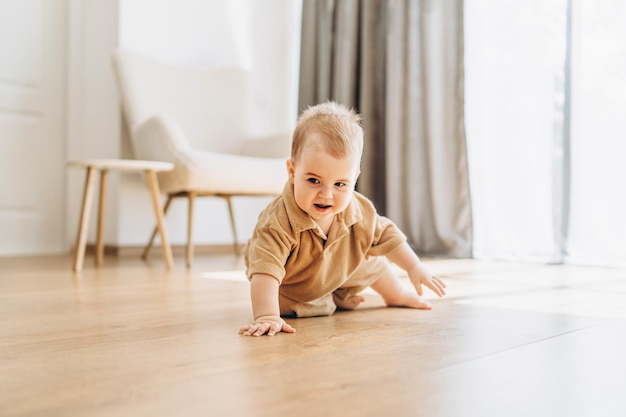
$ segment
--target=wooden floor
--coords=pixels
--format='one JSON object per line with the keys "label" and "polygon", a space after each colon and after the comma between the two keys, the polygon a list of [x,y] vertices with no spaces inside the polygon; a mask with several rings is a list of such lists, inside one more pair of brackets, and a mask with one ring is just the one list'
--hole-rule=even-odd
{"label": "wooden floor", "polygon": [[134,258],[105,258],[103,269],[95,270],[89,257],[81,274],[71,273],[71,257],[0,258],[0,416],[10,416],[424,416],[626,416],[626,270],[453,260],[425,262],[448,283],[448,297],[433,301],[433,311],[383,308],[376,294],[367,294],[366,306],[358,311],[337,313],[331,317],[291,320],[298,333],[258,338],[239,336],[236,330],[251,319],[247,283],[243,277],[241,261],[233,256],[197,256],[193,268],[187,272],[179,256],[174,270],[168,272],[156,254],[148,264]]}

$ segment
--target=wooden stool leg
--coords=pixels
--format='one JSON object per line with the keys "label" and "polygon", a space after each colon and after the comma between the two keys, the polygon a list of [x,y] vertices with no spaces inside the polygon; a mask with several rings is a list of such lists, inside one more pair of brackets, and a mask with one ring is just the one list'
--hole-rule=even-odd
{"label": "wooden stool leg", "polygon": [[101,170],[99,202],[97,224],[96,253],[95,263],[96,267],[100,267],[103,261],[104,251],[103,235],[106,198],[108,171],[106,170]]}
{"label": "wooden stool leg", "polygon": [[80,218],[73,263],[73,271],[78,272],[82,270],[85,252],[87,232],[88,228],[91,206],[93,199],[94,174],[95,168],[90,166],[87,169]]}
{"label": "wooden stool leg", "polygon": [[[141,258],[145,260],[146,259],[153,244],[155,238],[158,232],[158,225],[155,225],[151,236],[148,243],[144,249]],[[164,217],[167,213],[174,196],[173,194],[169,194],[164,207],[163,210]]]}
{"label": "wooden stool leg", "polygon": [[227,201],[228,207],[231,223],[231,227],[233,235],[234,243],[234,250],[236,255],[240,255],[240,247],[238,241],[238,236],[235,221],[234,213],[232,205],[231,196],[226,196],[224,197]]}
{"label": "wooden stool leg", "polygon": [[151,196],[157,222],[157,225],[161,240],[162,250],[166,265],[169,269],[173,267],[173,260],[170,243],[169,242],[164,221],[164,217],[160,202],[160,192],[155,171],[150,170],[146,170],[146,177]]}
{"label": "wooden stool leg", "polygon": [[196,194],[192,192],[188,192],[188,221],[187,234],[186,257],[186,265],[189,269],[192,263],[194,246],[193,248],[193,226],[194,206]]}

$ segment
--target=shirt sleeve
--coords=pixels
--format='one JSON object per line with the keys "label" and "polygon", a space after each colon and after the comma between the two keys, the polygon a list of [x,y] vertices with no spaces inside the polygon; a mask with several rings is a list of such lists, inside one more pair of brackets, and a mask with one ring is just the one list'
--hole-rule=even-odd
{"label": "shirt sleeve", "polygon": [[391,220],[383,216],[375,214],[375,228],[371,246],[367,256],[386,256],[392,252],[406,241],[406,237]]}
{"label": "shirt sleeve", "polygon": [[249,280],[255,274],[264,274],[272,276],[281,283],[285,276],[285,265],[293,246],[292,241],[288,233],[272,226],[266,226],[256,229],[252,237],[248,242],[245,253],[246,267],[246,274]]}

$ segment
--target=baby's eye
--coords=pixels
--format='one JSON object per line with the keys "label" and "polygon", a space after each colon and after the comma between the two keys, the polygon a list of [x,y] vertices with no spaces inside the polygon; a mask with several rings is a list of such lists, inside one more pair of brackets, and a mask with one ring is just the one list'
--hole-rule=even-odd
{"label": "baby's eye", "polygon": [[335,186],[340,188],[343,187],[347,186],[347,184],[343,182],[337,182],[336,181]]}
{"label": "baby's eye", "polygon": [[308,178],[307,181],[313,184],[318,184],[320,183],[318,179],[314,178]]}

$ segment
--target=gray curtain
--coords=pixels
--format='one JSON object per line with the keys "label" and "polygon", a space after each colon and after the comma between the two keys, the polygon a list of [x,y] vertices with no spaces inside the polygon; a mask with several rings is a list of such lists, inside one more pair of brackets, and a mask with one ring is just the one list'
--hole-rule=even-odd
{"label": "gray curtain", "polygon": [[365,132],[365,147],[358,190],[372,199],[380,212],[393,220],[409,238],[409,242],[420,255],[472,257],[472,225],[464,124],[463,51],[463,0],[303,0],[303,8],[299,110],[330,99],[355,108],[362,115]]}

